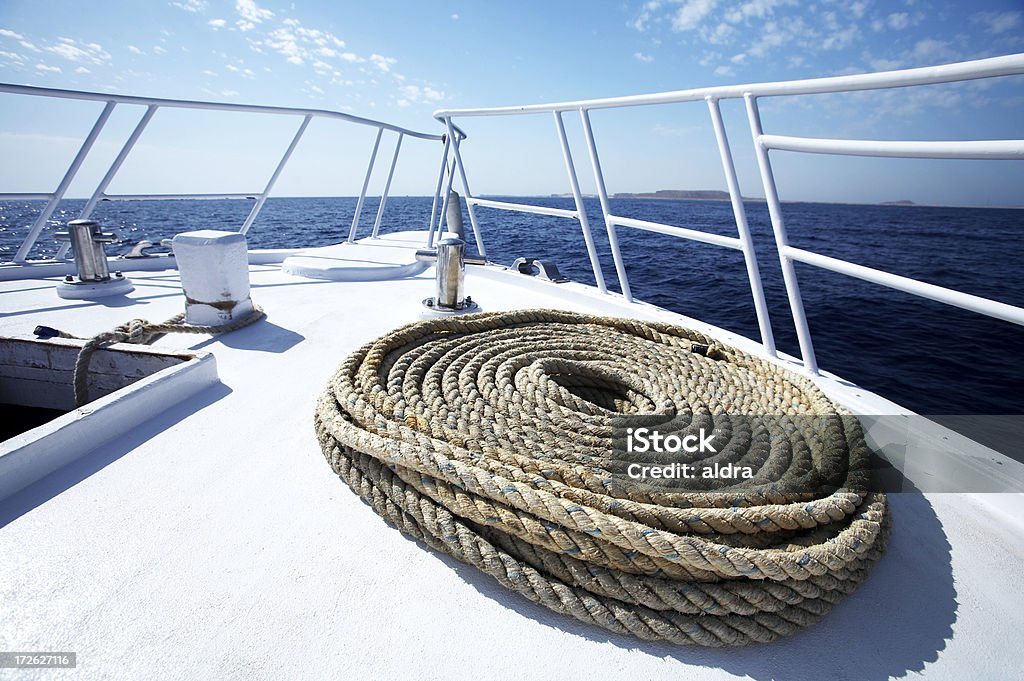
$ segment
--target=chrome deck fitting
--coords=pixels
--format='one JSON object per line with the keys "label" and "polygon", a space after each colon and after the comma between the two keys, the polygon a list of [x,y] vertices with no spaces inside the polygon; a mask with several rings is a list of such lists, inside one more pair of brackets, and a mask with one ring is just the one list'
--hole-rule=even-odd
{"label": "chrome deck fitting", "polygon": [[104,232],[100,224],[95,220],[71,220],[67,225],[67,231],[55,233],[55,240],[70,243],[72,248],[78,276],[67,275],[64,280],[57,284],[57,295],[65,299],[89,299],[115,295],[123,295],[133,290],[132,282],[118,271],[111,277],[103,244],[117,242],[117,236],[111,232]]}
{"label": "chrome deck fitting", "polygon": [[436,296],[422,300],[424,306],[433,312],[443,314],[456,314],[475,311],[480,307],[471,297],[465,295],[465,268],[467,264],[486,265],[486,258],[465,255],[465,241],[456,237],[445,237],[438,242],[436,250],[420,250],[416,252],[416,260],[436,263]]}

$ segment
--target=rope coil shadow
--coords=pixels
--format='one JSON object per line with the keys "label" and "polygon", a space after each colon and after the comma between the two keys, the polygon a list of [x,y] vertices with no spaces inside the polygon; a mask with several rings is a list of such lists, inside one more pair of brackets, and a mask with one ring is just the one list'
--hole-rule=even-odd
{"label": "rope coil shadow", "polygon": [[[610,631],[681,644],[727,646],[772,641],[816,622],[863,580],[884,550],[891,523],[884,494],[869,492],[869,455],[858,422],[807,379],[699,333],[667,324],[546,310],[529,310],[433,319],[397,329],[350,354],[331,379],[316,408],[315,427],[324,455],[335,472],[380,515],[404,533],[483,571],[505,586],[548,608]],[[631,463],[662,464],[689,455],[627,453],[622,446],[627,429],[640,424],[693,433],[703,427],[726,443],[714,453],[687,458],[694,463],[741,464],[755,471],[751,480],[636,480],[627,473]]]}

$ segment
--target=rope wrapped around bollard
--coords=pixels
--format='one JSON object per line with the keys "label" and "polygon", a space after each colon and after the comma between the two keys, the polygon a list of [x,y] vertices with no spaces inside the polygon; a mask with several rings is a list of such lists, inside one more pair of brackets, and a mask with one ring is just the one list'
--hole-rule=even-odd
{"label": "rope wrapped around bollard", "polygon": [[[613,632],[681,644],[728,646],[771,641],[814,623],[860,583],[883,552],[891,524],[885,495],[869,491],[869,451],[857,420],[823,394],[809,379],[690,330],[668,324],[547,310],[526,310],[438,318],[401,327],[350,354],[331,379],[317,406],[314,425],[324,454],[334,471],[381,516],[403,532],[480,570],[534,602]],[[713,437],[718,446],[706,453],[631,452],[625,443],[640,427]],[[741,466],[750,477],[740,480],[696,476],[637,480],[635,471],[677,465],[682,461],[697,471]]]}

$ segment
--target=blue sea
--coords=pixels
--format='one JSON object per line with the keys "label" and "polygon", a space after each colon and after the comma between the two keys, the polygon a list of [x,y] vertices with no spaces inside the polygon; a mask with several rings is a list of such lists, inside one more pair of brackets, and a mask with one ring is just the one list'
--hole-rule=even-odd
{"label": "blue sea", "polygon": [[[923,414],[1024,414],[1024,328],[804,265],[797,265],[797,272],[819,362],[822,367]],[[1019,306],[1024,303],[1024,210],[1006,209],[789,203],[783,209],[792,245]],[[622,227],[618,232],[634,297],[754,338],[760,337],[741,253],[731,250]],[[489,258],[505,265],[520,255],[554,261],[565,276],[584,283],[595,283],[577,221],[477,208]],[[124,251],[142,238],[158,241],[180,231],[202,228],[237,230],[251,207],[250,201],[146,201],[100,204],[93,216],[122,237],[109,251]],[[249,235],[250,247],[314,246],[335,243],[347,236],[355,205],[355,198],[270,198]],[[777,344],[782,351],[800,355],[764,202],[745,203],[754,238]],[[614,213],[734,236],[735,223],[729,202],[612,199]],[[9,260],[43,203],[0,201],[0,259]],[[426,228],[432,203],[430,197],[390,197],[384,219],[384,231]],[[609,289],[619,289],[597,200],[585,201]],[[51,235],[57,225],[78,215],[84,201],[66,200],[54,216],[32,257],[51,255],[57,250]],[[376,213],[377,199],[366,199],[359,235],[368,235]],[[546,197],[508,200],[572,209],[572,199]]]}

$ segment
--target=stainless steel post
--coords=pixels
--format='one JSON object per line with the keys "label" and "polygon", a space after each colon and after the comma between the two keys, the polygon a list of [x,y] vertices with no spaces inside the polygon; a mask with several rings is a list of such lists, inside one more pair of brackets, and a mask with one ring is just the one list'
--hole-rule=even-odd
{"label": "stainless steel post", "polygon": [[486,265],[486,258],[475,256],[467,257],[465,253],[466,242],[462,239],[448,236],[438,242],[436,250],[419,250],[416,254],[417,261],[436,262],[436,296],[423,301],[425,306],[439,312],[455,312],[471,310],[478,306],[465,294],[465,266],[469,264]]}
{"label": "stainless steel post", "polygon": [[67,226],[67,232],[60,232],[55,235],[56,240],[70,242],[73,249],[79,279],[83,282],[95,282],[109,280],[110,276],[103,244],[115,242],[118,238],[112,233],[104,233],[99,223],[92,220],[81,219],[70,221]]}

